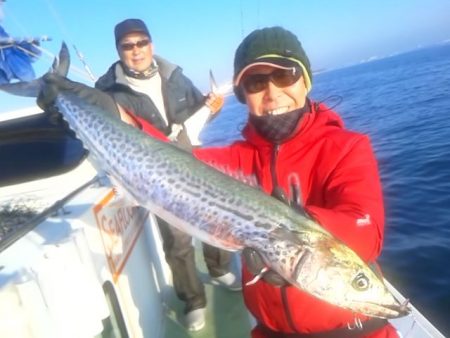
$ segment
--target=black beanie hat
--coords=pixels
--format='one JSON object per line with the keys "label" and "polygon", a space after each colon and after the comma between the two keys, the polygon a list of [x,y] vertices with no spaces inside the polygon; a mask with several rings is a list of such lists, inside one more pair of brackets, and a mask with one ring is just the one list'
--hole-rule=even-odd
{"label": "black beanie hat", "polygon": [[127,19],[115,25],[115,36],[116,46],[124,36],[130,33],[137,32],[142,33],[148,36],[149,40],[152,41],[151,36],[145,24],[142,20],[138,19]]}
{"label": "black beanie hat", "polygon": [[234,75],[233,80],[236,97],[242,102],[245,102],[241,91],[239,85],[243,75],[250,67],[257,65],[268,65],[280,68],[300,67],[303,72],[306,87],[308,92],[311,88],[312,74],[309,60],[298,39],[293,33],[281,27],[270,27],[256,30],[249,34],[241,43],[238,47],[235,53],[234,66]]}

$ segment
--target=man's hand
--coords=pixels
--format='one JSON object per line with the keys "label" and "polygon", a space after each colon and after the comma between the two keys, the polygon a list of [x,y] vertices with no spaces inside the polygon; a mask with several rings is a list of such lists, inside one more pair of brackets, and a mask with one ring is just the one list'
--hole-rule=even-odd
{"label": "man's hand", "polygon": [[[279,287],[289,285],[289,282],[287,281],[277,273],[266,266],[260,254],[255,250],[251,248],[244,248],[242,255],[249,271],[256,276],[254,282],[261,278],[269,283]],[[312,218],[303,208],[301,195],[300,182],[297,174],[291,174],[289,177],[290,186],[289,187],[289,197],[287,197],[283,190],[279,187],[274,188],[271,195],[275,198],[288,205],[301,215],[305,217]],[[251,281],[250,284],[254,281]]]}
{"label": "man's hand", "polygon": [[224,96],[220,94],[212,92],[207,95],[207,98],[205,102],[206,106],[210,109],[213,115],[220,111],[224,104]]}
{"label": "man's hand", "polygon": [[[262,279],[271,284],[278,287],[289,285],[287,281],[277,273],[267,268],[260,254],[255,250],[251,248],[247,247],[243,249],[242,254],[243,257],[249,272],[256,276],[254,282],[262,278]],[[254,283],[251,280],[250,284]]]}

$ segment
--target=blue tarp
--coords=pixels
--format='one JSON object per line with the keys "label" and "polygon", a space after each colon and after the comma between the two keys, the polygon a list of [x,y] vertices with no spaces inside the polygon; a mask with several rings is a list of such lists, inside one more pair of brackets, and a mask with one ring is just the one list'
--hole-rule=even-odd
{"label": "blue tarp", "polygon": [[[31,63],[37,60],[41,54],[40,50],[30,42],[17,42],[13,41],[12,43],[4,44],[0,43],[0,84],[9,83],[11,80],[16,79],[22,81],[29,81],[35,78],[34,70]],[[5,31],[1,25],[0,27],[0,39],[5,39],[10,37]]]}

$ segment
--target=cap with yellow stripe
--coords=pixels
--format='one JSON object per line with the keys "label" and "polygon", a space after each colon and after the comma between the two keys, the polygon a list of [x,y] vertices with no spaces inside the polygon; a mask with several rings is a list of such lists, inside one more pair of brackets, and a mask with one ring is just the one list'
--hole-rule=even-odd
{"label": "cap with yellow stripe", "polygon": [[271,54],[267,54],[256,58],[254,62],[249,64],[242,69],[237,75],[234,81],[234,85],[238,86],[244,74],[252,67],[262,65],[269,66],[274,68],[283,69],[300,68],[302,72],[307,92],[311,91],[312,85],[310,76],[305,65],[301,61],[291,57],[286,57],[281,55]]}
{"label": "cap with yellow stripe", "polygon": [[267,65],[275,68],[286,69],[294,67],[302,70],[306,88],[309,93],[312,87],[312,76],[310,62],[300,42],[293,33],[281,27],[277,26],[275,27],[269,27],[255,30],[245,37],[235,52],[234,65],[234,90],[237,98],[242,102],[244,102],[240,84],[244,74],[251,68],[258,65]]}

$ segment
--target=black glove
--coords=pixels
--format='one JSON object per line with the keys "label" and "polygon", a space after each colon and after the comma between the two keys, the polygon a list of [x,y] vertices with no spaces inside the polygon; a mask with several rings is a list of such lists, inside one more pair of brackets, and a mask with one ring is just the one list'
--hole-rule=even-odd
{"label": "black glove", "polygon": [[300,183],[298,178],[296,174],[290,177],[290,181],[289,192],[290,196],[288,198],[283,190],[278,186],[273,189],[271,196],[286,204],[296,211],[296,212],[305,217],[312,219],[312,218],[304,209],[302,205],[302,199],[301,194]]}
{"label": "black glove", "polygon": [[88,86],[81,83],[72,81],[63,76],[53,73],[47,73],[42,79],[44,83],[43,87],[37,99],[37,103],[40,108],[51,113],[55,113],[58,111],[54,105],[54,102],[59,92],[62,91],[75,94],[81,98],[85,99],[86,101],[118,116],[120,115],[118,108],[113,98],[109,95],[97,89]]}
{"label": "black glove", "polygon": [[243,249],[242,254],[243,257],[249,272],[255,275],[256,280],[260,278],[273,285],[279,287],[281,287],[290,284],[286,280],[273,270],[269,270],[265,271],[266,266],[261,256],[257,251],[252,248],[247,247]]}
{"label": "black glove", "polygon": [[[269,269],[267,271],[263,272],[266,266],[260,254],[255,250],[251,248],[244,248],[242,254],[249,271],[256,276],[263,275],[259,277],[269,283],[279,287],[289,285],[289,282],[274,271]],[[311,218],[309,214],[304,210],[302,206],[300,184],[298,177],[299,176],[293,175],[290,178],[290,198],[288,198],[282,189],[278,187],[275,187],[272,192],[271,196],[286,204],[303,216]]]}

